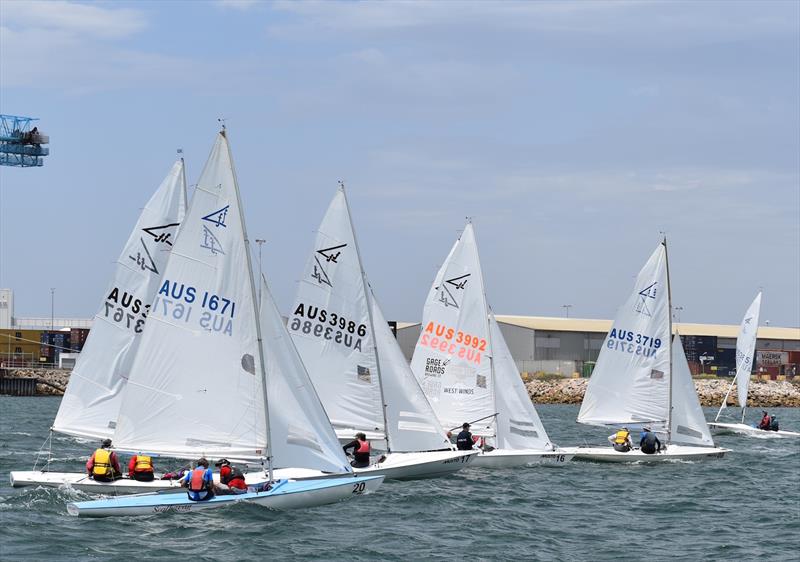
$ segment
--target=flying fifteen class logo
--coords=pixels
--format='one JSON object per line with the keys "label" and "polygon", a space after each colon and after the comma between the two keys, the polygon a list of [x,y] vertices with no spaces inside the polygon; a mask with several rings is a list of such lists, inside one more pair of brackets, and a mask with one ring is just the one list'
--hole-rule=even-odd
{"label": "flying fifteen class logo", "polygon": [[158,276],[159,272],[143,238],[140,238],[141,249],[137,252],[135,257],[129,254],[129,258],[135,262],[140,267],[142,271],[150,271]]}
{"label": "flying fifteen class logo", "polygon": [[210,213],[202,218],[202,220],[207,221],[211,223],[216,227],[220,227],[227,228],[226,220],[229,209],[229,205]]}
{"label": "flying fifteen class logo", "polygon": [[[202,235],[203,239],[200,245],[201,248],[210,250],[213,255],[221,254],[225,254],[222,245],[219,240],[214,234],[210,228],[204,224]],[[202,220],[212,224],[216,228],[227,228],[226,221],[230,205],[225,206],[202,217]]]}
{"label": "flying fifteen class logo", "polygon": [[465,290],[466,285],[471,274],[467,273],[458,277],[455,277],[447,280],[435,289],[440,292],[438,299],[445,307],[452,306],[459,309],[459,300],[455,297],[460,294],[457,292]]}
{"label": "flying fifteen class logo", "polygon": [[171,241],[174,237],[175,232],[180,223],[173,223],[165,225],[145,228],[142,230],[154,239],[155,243],[163,243],[169,246],[173,245]]}
{"label": "flying fifteen class logo", "polygon": [[[346,243],[318,250],[314,256],[315,262],[311,275],[320,285],[324,284],[333,287],[328,274],[328,268],[330,263],[338,263],[338,260],[342,253],[342,249],[348,245]],[[321,261],[320,256],[324,259]]]}
{"label": "flying fifteen class logo", "polygon": [[[129,258],[135,262],[140,267],[142,271],[150,271],[158,276],[159,273],[158,268],[144,237],[140,237],[140,243],[141,247],[136,253],[136,255],[129,255]],[[171,247],[175,231],[179,224],[178,222],[165,225],[145,228],[141,229],[145,233],[157,244],[165,244]]]}
{"label": "flying fifteen class logo", "polygon": [[655,300],[657,295],[657,286],[658,282],[655,282],[642,290],[638,293],[640,297],[637,302],[635,307],[635,311],[646,316],[651,317],[652,313],[648,305],[649,299]]}

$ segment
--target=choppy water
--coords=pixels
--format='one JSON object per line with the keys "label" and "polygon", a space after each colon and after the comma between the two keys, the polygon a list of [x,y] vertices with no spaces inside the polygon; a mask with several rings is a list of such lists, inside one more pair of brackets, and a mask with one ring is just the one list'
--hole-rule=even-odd
{"label": "choppy water", "polygon": [[[569,463],[561,467],[535,467],[511,470],[464,470],[454,477],[412,482],[387,482],[376,494],[340,504],[286,513],[272,512],[249,504],[188,515],[172,514],[140,518],[78,519],[66,515],[65,502],[89,496],[66,490],[9,488],[8,472],[29,469],[57,410],[59,398],[0,398],[2,437],[0,444],[0,557],[4,560],[120,560],[128,558],[225,560],[290,559],[337,560],[360,559],[409,560],[431,559],[540,560],[754,560],[797,560],[800,549],[800,440],[771,440],[719,435],[716,442],[735,451],[722,460],[672,463],[652,466]],[[606,430],[576,425],[577,406],[543,406],[538,409],[553,440],[561,444],[604,443]],[[55,467],[79,471],[93,447],[65,437],[54,438]],[[776,409],[784,429],[800,429],[800,409]]]}

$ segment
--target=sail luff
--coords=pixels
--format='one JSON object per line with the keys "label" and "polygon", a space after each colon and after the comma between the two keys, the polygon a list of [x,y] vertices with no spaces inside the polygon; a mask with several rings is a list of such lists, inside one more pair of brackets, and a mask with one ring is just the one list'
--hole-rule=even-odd
{"label": "sail luff", "polygon": [[370,299],[374,298],[369,288],[357,238],[354,226],[352,220],[352,215],[343,182],[339,186],[344,199],[347,215],[361,275],[362,288],[367,301],[367,305],[368,319],[372,336],[373,348],[378,379],[378,386],[380,391],[381,407],[386,437],[387,450],[388,454],[392,452],[392,439],[386,412],[387,404],[385,399],[383,377],[381,367],[380,355],[378,350],[377,339],[375,336],[375,326]]}
{"label": "sail luff", "polygon": [[[663,240],[666,274],[667,290],[668,296],[667,301],[667,305],[669,324],[669,345],[672,346],[673,323],[672,318],[672,307],[671,286],[669,270],[669,264],[666,233]],[[669,399],[667,423],[667,443],[671,441],[672,429],[673,401],[673,394],[672,390],[673,384],[673,359],[672,350],[670,347],[669,360]],[[677,337],[680,338],[679,334]]]}
{"label": "sail luff", "polygon": [[[244,215],[242,215],[241,226],[245,251],[247,268],[247,278],[249,283],[252,303],[256,309],[255,320],[256,339],[259,356],[262,397],[264,412],[264,421],[266,440],[266,456],[268,472],[268,481],[273,481],[272,437],[270,431],[270,425],[268,388],[266,372],[260,313],[257,308],[256,290],[253,273],[251,251]],[[225,138],[236,200],[239,209],[243,209],[230,143],[224,126],[220,134]]]}

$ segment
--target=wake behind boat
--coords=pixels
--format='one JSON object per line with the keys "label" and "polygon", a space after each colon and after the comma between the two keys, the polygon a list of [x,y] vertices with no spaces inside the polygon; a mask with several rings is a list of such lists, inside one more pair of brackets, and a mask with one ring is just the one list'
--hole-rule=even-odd
{"label": "wake behind boat", "polygon": [[216,496],[208,500],[200,501],[191,500],[186,495],[176,494],[151,494],[69,503],[66,508],[70,515],[82,517],[136,516],[170,513],[184,513],[224,507],[240,503],[251,503],[276,510],[300,509],[338,502],[359,495],[371,493],[379,487],[383,480],[383,476],[359,477],[355,476],[315,480],[296,481],[292,480],[280,480],[273,482],[271,489],[263,492],[251,492],[240,494]]}
{"label": "wake behind boat", "polygon": [[610,446],[578,448],[575,455],[578,460],[617,462],[659,462],[674,460],[721,458],[728,450],[715,446],[702,411],[679,335],[672,337],[671,298],[666,241],[665,237],[638,275],[634,290],[618,312],[611,329],[605,339],[581,406],[577,421],[589,425],[624,427],[623,431],[650,426],[663,437],[667,446],[658,453],[655,448],[646,453],[636,448],[626,451],[616,450]]}

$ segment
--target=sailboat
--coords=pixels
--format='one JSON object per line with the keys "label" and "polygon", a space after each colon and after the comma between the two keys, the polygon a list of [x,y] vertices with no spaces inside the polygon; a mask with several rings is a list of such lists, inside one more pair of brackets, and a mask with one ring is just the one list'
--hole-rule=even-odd
{"label": "sailboat", "polygon": [[[139,346],[148,312],[186,211],[187,200],[184,160],[179,158],[143,209],[118,259],[104,298],[94,319],[92,328],[68,383],[51,431],[94,441],[113,437],[122,397],[133,361]],[[40,470],[10,472],[10,479],[13,487],[36,485],[55,487],[69,485],[82,491],[104,493],[130,493],[174,487],[171,481],[140,482],[124,478],[111,483],[97,482],[88,478],[85,472],[65,472],[49,471],[49,462]],[[52,445],[52,432],[45,444]]]}
{"label": "sailboat", "polygon": [[626,427],[630,430],[650,426],[668,446],[656,454],[645,454],[637,448],[627,452],[619,452],[610,447],[578,447],[575,459],[614,462],[654,462],[677,459],[721,458],[729,450],[716,447],[706,424],[679,335],[672,339],[671,298],[666,237],[664,238],[637,276],[634,290],[618,312],[611,329],[606,337],[584,397],[577,421],[588,425]]}
{"label": "sailboat", "polygon": [[[173,493],[75,503],[68,506],[70,514],[87,516],[132,515],[217,508],[237,502],[249,502],[281,510],[325,504],[376,490],[384,478],[354,476],[280,318],[263,277],[261,281],[262,300],[259,314],[246,228],[228,140],[223,127],[199,179],[193,200],[162,278],[121,405],[114,436],[118,450],[182,458],[224,458],[263,463],[266,480],[274,485],[271,490],[219,497],[199,503]],[[313,481],[290,479],[292,466],[343,476]],[[277,476],[275,467],[284,468],[289,478]]]}
{"label": "sailboat", "polygon": [[558,464],[572,459],[572,452],[552,444],[520,377],[519,372],[494,315],[487,303],[482,273],[473,226],[470,220],[437,273],[424,307],[421,332],[411,363],[412,370],[430,401],[438,418],[447,427],[460,428],[463,422],[470,422],[473,435],[483,438],[484,443],[472,466],[507,467],[546,463]]}
{"label": "sailboat", "polygon": [[[770,438],[800,437],[800,433],[782,430],[776,431],[763,430],[744,423],[746,413],[748,392],[757,339],[758,324],[762,294],[759,292],[748,309],[741,323],[736,345],[737,368],[736,373],[727,391],[714,421],[707,424],[715,431]],[[739,423],[732,423],[718,422],[727,405],[727,399],[735,383],[737,387],[737,395],[741,411],[741,419]]]}
{"label": "sailboat", "polygon": [[358,432],[364,432],[370,441],[386,442],[386,454],[369,467],[355,469],[356,474],[382,474],[389,478],[407,479],[428,477],[451,473],[468,465],[474,456],[474,452],[454,450],[408,365],[382,313],[363,268],[344,187],[341,183],[319,227],[313,251],[305,269],[288,323],[290,332],[339,438],[350,440]]}

